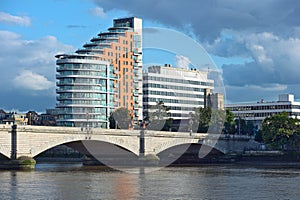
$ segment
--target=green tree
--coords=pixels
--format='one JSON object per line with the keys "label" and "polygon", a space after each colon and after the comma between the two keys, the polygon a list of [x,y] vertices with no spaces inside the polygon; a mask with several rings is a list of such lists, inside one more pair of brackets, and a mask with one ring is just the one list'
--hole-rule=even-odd
{"label": "green tree", "polygon": [[253,135],[253,133],[254,127],[253,122],[249,121],[244,120],[246,119],[239,118],[237,119],[235,119],[235,132],[241,135]]}
{"label": "green tree", "polygon": [[123,129],[128,129],[130,126],[132,122],[132,116],[130,114],[129,110],[126,108],[122,107],[117,109],[113,112],[112,112],[109,118],[110,126],[111,129],[116,129],[114,128]]}
{"label": "green tree", "polygon": [[212,109],[211,116],[211,118],[209,128],[208,130],[209,132],[219,134],[223,132],[225,119],[226,113],[226,111],[224,110],[220,110]]}
{"label": "green tree", "polygon": [[262,133],[261,129],[260,131],[259,129],[255,135],[255,141],[259,142],[263,142]]}
{"label": "green tree", "polygon": [[212,113],[212,111],[210,107],[205,108],[199,107],[194,110],[194,113],[191,113],[192,125],[192,130],[195,132],[200,132],[205,133],[207,132],[210,125]]}
{"label": "green tree", "polygon": [[149,107],[149,111],[145,114],[145,121],[148,121],[148,124],[147,129],[154,130],[168,130],[172,123],[172,119],[168,117],[170,116],[169,109],[167,106],[165,106],[163,101],[160,101],[156,103],[158,104]]}
{"label": "green tree", "polygon": [[228,109],[226,109],[225,114],[225,119],[223,133],[226,134],[235,134],[235,127],[234,114]]}
{"label": "green tree", "polygon": [[262,124],[262,138],[265,143],[270,145],[272,147],[271,148],[284,150],[287,149],[299,149],[300,139],[299,135],[300,131],[299,125],[300,121],[299,119],[289,118],[288,114],[287,112],[284,112],[265,118]]}

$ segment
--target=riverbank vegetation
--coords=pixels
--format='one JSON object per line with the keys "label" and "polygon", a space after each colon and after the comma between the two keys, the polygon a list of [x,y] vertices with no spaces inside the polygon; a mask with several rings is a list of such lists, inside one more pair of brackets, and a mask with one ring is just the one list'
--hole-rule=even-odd
{"label": "riverbank vegetation", "polygon": [[291,118],[289,117],[287,112],[284,112],[265,118],[262,124],[261,133],[262,138],[263,142],[269,146],[269,148],[273,149],[289,151],[298,151],[300,146],[300,119],[296,118]]}

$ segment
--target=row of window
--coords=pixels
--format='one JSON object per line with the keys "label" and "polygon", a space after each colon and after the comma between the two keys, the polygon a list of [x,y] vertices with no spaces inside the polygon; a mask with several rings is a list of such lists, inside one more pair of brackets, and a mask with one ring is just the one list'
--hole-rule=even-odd
{"label": "row of window", "polygon": [[86,46],[85,49],[90,50],[103,50],[105,48],[110,48],[110,44],[103,44],[100,46]]}
{"label": "row of window", "polygon": [[191,85],[196,85],[211,86],[212,88],[213,84],[214,83],[209,82],[197,81],[188,80],[184,79],[180,79],[168,78],[152,76],[144,76],[144,80],[151,80],[164,82],[168,82],[179,83]]}
{"label": "row of window", "polygon": [[145,90],[147,91],[143,91],[143,94],[146,95],[159,95],[166,96],[181,97],[197,98],[204,98],[204,95],[197,94],[185,93],[170,92],[160,91],[151,91]]}
{"label": "row of window", "polygon": [[[75,70],[79,69],[94,70],[105,71],[107,70],[107,66],[102,64],[87,64],[85,63],[81,64],[71,63],[73,64],[69,63],[65,63],[67,64],[63,64],[58,66],[58,70]],[[112,70],[112,67],[110,67],[110,70]]]}
{"label": "row of window", "polygon": [[183,117],[184,119],[184,117],[188,118],[191,116],[188,114],[175,113],[171,113],[171,116],[169,117]]}
{"label": "row of window", "polygon": [[92,41],[97,44],[108,43],[114,42],[117,43],[118,41],[118,39],[106,39],[107,38],[113,38],[111,37],[105,37],[105,39],[104,38],[102,40]]}
{"label": "row of window", "polygon": [[115,92],[112,87],[110,90],[105,89],[107,88],[106,87],[98,86],[88,86],[90,85],[82,86],[71,86],[65,85],[67,86],[60,86],[58,90],[57,88],[57,91],[74,90],[85,90],[93,92]]}
{"label": "row of window", "polygon": [[[195,111],[193,110],[197,107],[187,107],[173,106],[167,106],[168,109],[173,110],[189,111]],[[143,109],[148,109],[152,110],[150,109],[155,107],[150,105],[149,105],[145,105],[144,104]]]}
{"label": "row of window", "polygon": [[[105,87],[106,85],[106,81],[107,81],[106,79],[90,78],[77,78],[71,77],[73,78],[68,77],[66,78],[62,78],[56,83],[59,84],[92,84],[90,85],[95,84],[93,85],[97,84],[101,85]],[[111,82],[113,82],[112,80]]]}
{"label": "row of window", "polygon": [[187,100],[170,99],[160,98],[154,98],[144,97],[143,100],[143,102],[161,102],[159,101],[166,103],[175,103],[180,104],[197,105],[204,105],[204,102],[203,101]]}
{"label": "row of window", "polygon": [[[251,118],[255,119],[255,117],[269,117],[274,115],[277,114],[282,113],[280,112],[266,112],[262,113],[234,113],[235,117],[247,118]],[[289,116],[300,116],[300,113],[290,112],[288,112]]]}
{"label": "row of window", "polygon": [[62,76],[71,75],[75,75],[90,76],[95,76],[104,77],[115,78],[112,74],[110,75],[105,74],[107,73],[92,71],[83,71],[79,70],[77,71],[64,71],[59,73],[58,75]]}
{"label": "row of window", "polygon": [[112,33],[120,33],[125,32],[125,29],[119,28],[117,29],[110,29],[109,32]]}
{"label": "row of window", "polygon": [[290,109],[295,108],[300,109],[300,106],[295,106],[297,105],[292,106],[291,104],[287,105],[268,105],[260,106],[262,105],[254,106],[247,106],[231,107],[227,107],[232,111],[239,111],[256,110],[269,110]]}
{"label": "row of window", "polygon": [[97,38],[92,38],[94,39],[98,39],[98,38],[102,39],[113,38],[117,38],[122,34],[116,34],[106,33],[102,33],[98,35],[100,36]]}
{"label": "row of window", "polygon": [[108,103],[104,100],[73,100],[75,99],[71,100],[63,100],[59,102],[62,104],[67,105],[71,104],[86,105],[94,105],[109,106],[113,106],[113,96],[110,96],[110,104],[106,104]]}
{"label": "row of window", "polygon": [[143,88],[163,88],[177,90],[190,91],[203,92],[206,90],[202,88],[194,88],[182,86],[166,85],[151,83],[147,83],[149,84],[145,84],[144,83]]}
{"label": "row of window", "polygon": [[[76,93],[66,93],[60,94],[58,95],[58,99],[75,98],[86,98],[97,99],[106,100],[106,94],[94,93],[85,93],[80,92]],[[111,95],[111,99],[112,97],[114,95]]]}
{"label": "row of window", "polygon": [[134,44],[134,48],[141,48],[142,44],[141,42],[142,38],[141,40],[141,35],[139,35],[135,34],[134,36],[133,34]]}
{"label": "row of window", "polygon": [[88,114],[90,115],[82,114],[62,114],[64,115],[59,115],[58,118],[60,120],[75,119],[84,119],[88,120],[90,119],[103,120],[107,120],[107,119],[106,115],[94,115]]}
{"label": "row of window", "polygon": [[66,108],[62,108],[58,111],[61,113],[86,113],[93,114],[91,113],[98,114],[104,114],[105,116],[106,112],[106,108],[95,108],[81,107],[83,108],[79,107],[64,107]]}
{"label": "row of window", "polygon": [[105,122],[87,122],[89,123],[85,122],[74,122],[64,121],[62,122],[58,121],[57,124],[59,126],[76,127],[83,127],[81,128],[88,127],[92,127],[97,128],[95,127],[107,128],[107,123]]}

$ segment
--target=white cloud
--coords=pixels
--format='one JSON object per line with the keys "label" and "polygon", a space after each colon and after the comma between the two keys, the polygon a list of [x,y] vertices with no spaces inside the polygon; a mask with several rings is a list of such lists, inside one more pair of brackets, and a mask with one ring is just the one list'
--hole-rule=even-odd
{"label": "white cloud", "polygon": [[181,55],[176,55],[175,58],[175,63],[176,67],[180,68],[189,69],[189,66],[191,62],[189,58],[185,56]]}
{"label": "white cloud", "polygon": [[91,14],[98,17],[105,18],[106,17],[106,13],[105,13],[103,8],[99,7],[95,7],[97,8],[90,9]]}
{"label": "white cloud", "polygon": [[273,60],[267,56],[267,53],[264,47],[258,44],[253,44],[249,46],[249,50],[251,51],[254,58],[258,63],[267,66],[265,67],[269,66],[272,66],[273,64]]}
{"label": "white cloud", "polygon": [[[31,86],[31,89],[39,91],[44,90],[49,86],[47,81],[54,83],[55,81],[55,71],[56,67],[55,60],[56,62],[55,55],[65,52],[74,52],[74,47],[64,44],[59,41],[55,37],[51,36],[47,36],[43,38],[36,40],[25,40],[21,39],[21,36],[13,32],[5,31],[0,31],[0,64],[0,85],[5,85],[4,90],[18,90],[21,86],[19,83],[22,81],[21,78],[25,79],[24,74],[42,83],[39,85],[35,85]],[[25,84],[23,88],[30,89],[30,87]],[[18,79],[18,83],[14,82]],[[32,74],[28,73],[31,72]],[[45,79],[41,78],[44,77]],[[51,92],[47,91],[49,93]]]}
{"label": "white cloud", "polygon": [[25,26],[29,26],[31,25],[31,21],[29,17],[25,16],[15,16],[4,12],[0,12],[0,22],[11,25],[18,25]]}
{"label": "white cloud", "polygon": [[13,83],[16,88],[19,89],[38,90],[36,91],[42,90],[46,90],[52,88],[54,88],[55,85],[54,82],[49,81],[45,76],[38,74],[32,72],[27,70],[23,70],[19,75],[14,78]]}

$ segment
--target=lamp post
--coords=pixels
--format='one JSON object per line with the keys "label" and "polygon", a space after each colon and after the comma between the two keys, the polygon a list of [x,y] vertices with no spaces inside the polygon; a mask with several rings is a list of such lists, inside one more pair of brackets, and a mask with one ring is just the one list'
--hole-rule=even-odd
{"label": "lamp post", "polygon": [[253,111],[253,136],[255,136],[256,132],[256,131],[255,128],[256,130],[255,125],[255,113]]}
{"label": "lamp post", "polygon": [[89,132],[89,120],[88,122],[89,118],[89,113],[86,113],[87,127],[86,125],[87,131],[88,134]]}
{"label": "lamp post", "polygon": [[189,120],[189,127],[190,137],[192,135],[193,129],[193,120],[191,117]]}

